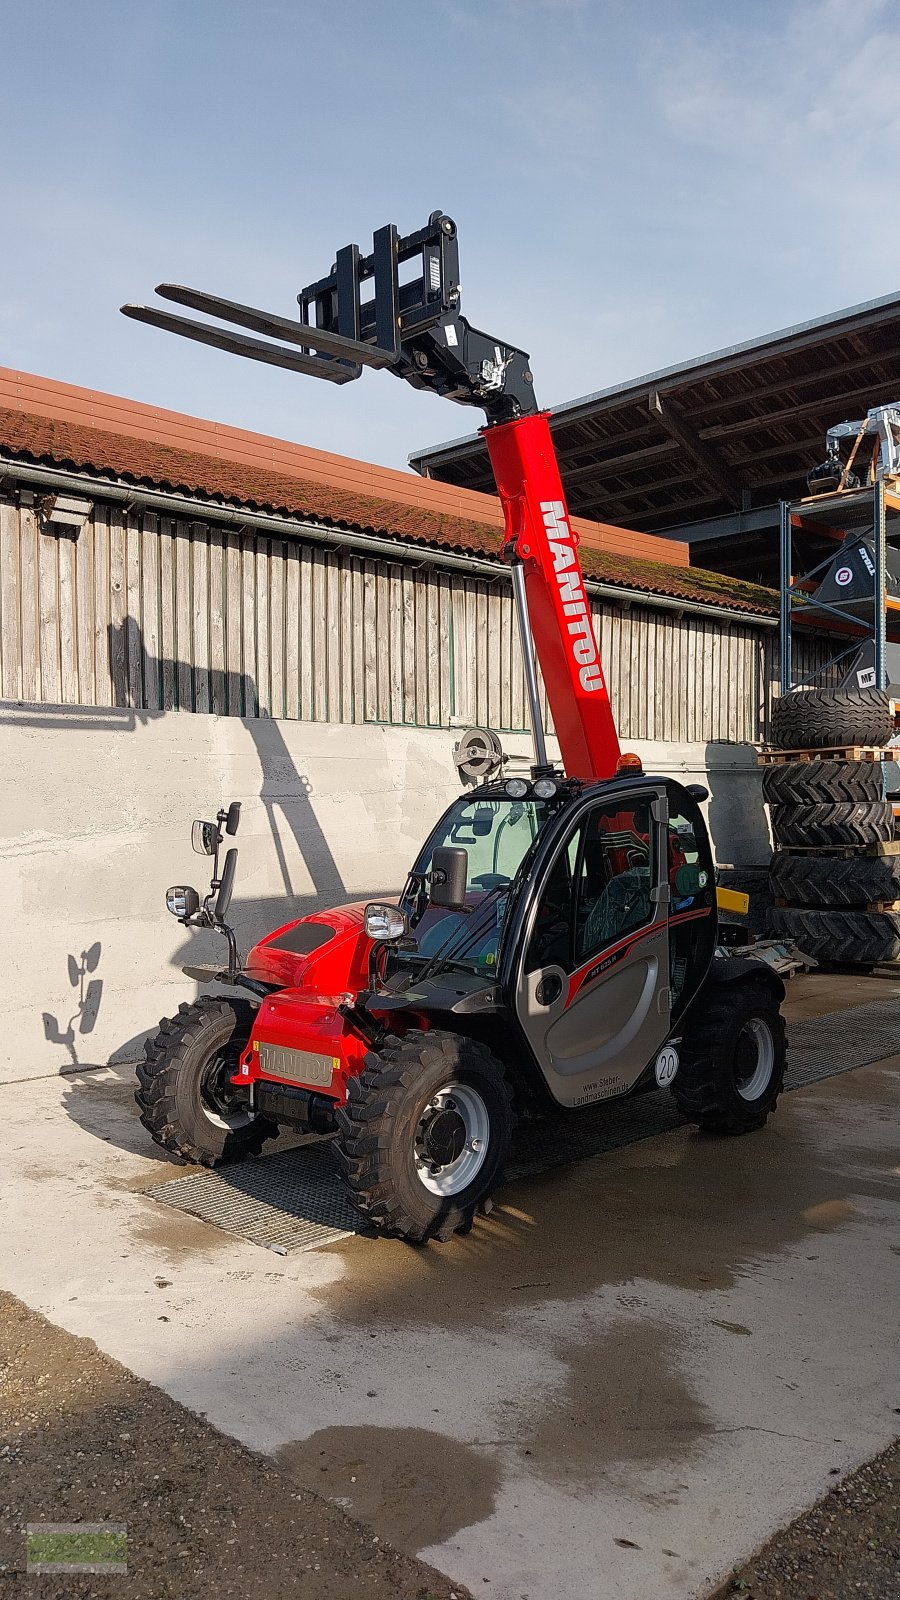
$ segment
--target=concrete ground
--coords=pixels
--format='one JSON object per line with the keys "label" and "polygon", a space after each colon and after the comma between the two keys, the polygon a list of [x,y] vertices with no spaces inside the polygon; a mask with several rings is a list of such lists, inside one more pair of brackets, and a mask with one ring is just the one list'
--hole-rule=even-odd
{"label": "concrete ground", "polygon": [[[0,1180],[5,1236],[0,1285],[248,1445],[274,1457],[299,1485],[327,1494],[387,1541],[495,1600],[700,1597],[849,1470],[889,1444],[898,1427],[896,1316],[900,1250],[897,1120],[900,1056],[788,1093],[766,1131],[742,1140],[712,1140],[684,1128],[510,1186],[470,1237],[422,1250],[355,1237],[315,1252],[279,1257],[162,1206],[140,1192],[171,1170],[134,1119],[129,1076],[111,1071],[4,1086],[6,1153]],[[793,980],[788,1011],[806,1015],[888,998],[884,981],[817,976]],[[835,1029],[852,1026],[852,1015],[835,1010]]]}

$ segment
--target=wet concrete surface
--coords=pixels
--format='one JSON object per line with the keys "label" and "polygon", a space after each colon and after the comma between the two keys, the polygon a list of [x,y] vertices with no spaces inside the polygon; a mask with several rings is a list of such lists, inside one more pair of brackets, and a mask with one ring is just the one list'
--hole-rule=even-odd
{"label": "wet concrete surface", "polygon": [[435,1430],[397,1427],[333,1426],[316,1431],[306,1439],[283,1445],[275,1457],[291,1478],[351,1511],[354,1518],[379,1528],[388,1541],[405,1552],[440,1544],[463,1528],[485,1520],[492,1515],[501,1478],[499,1464],[482,1446],[462,1444]]}
{"label": "wet concrete surface", "polygon": [[[30,1083],[28,1115],[7,1118],[7,1158],[0,1180],[6,1222],[1,1284],[253,1447],[275,1454],[287,1474],[328,1494],[387,1539],[498,1600],[595,1600],[600,1591],[622,1600],[698,1596],[845,1471],[890,1441],[900,1399],[895,1315],[900,1282],[897,1114],[900,1059],[893,1058],[788,1094],[767,1129],[743,1139],[711,1139],[682,1128],[509,1186],[470,1236],[425,1249],[356,1237],[307,1255],[281,1258],[160,1207],[137,1190],[160,1173],[119,1087],[92,1083],[76,1117],[65,1114],[71,1086]],[[821,985],[796,1003],[823,1006]]]}
{"label": "wet concrete surface", "polygon": [[860,1005],[883,1002],[895,993],[900,997],[900,974],[895,978],[876,977],[867,974],[827,973],[813,971],[809,973],[799,973],[789,981],[782,1011],[788,1022],[845,1011]]}

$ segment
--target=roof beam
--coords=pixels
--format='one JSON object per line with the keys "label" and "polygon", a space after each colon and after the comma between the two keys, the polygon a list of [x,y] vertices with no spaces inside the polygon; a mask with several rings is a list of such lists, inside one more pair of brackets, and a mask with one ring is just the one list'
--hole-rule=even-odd
{"label": "roof beam", "polygon": [[648,408],[652,417],[656,420],[667,434],[681,445],[736,509],[741,509],[748,491],[747,487],[712,446],[701,438],[694,428],[672,405],[670,401],[654,389],[649,392]]}
{"label": "roof beam", "polygon": [[[893,349],[869,352],[852,360],[838,360],[832,364],[797,373],[785,373],[777,381],[729,395],[691,404],[692,419],[703,427],[706,416],[718,417],[722,411],[776,396],[782,396],[816,384],[826,387],[853,373],[896,366],[900,360],[900,343]],[[883,371],[877,371],[874,380],[866,380],[866,386],[897,381],[893,374],[885,375]],[[831,395],[827,393],[821,404],[831,404]]]}

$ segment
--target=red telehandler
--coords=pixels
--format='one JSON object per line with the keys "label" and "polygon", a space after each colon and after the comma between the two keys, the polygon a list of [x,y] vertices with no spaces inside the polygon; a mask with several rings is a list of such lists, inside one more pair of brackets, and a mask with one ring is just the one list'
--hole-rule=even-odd
{"label": "red telehandler", "polygon": [[[348,905],[289,921],[256,944],[242,964],[227,916],[238,852],[229,848],[220,874],[222,838],[238,829],[239,804],[194,827],[194,847],[214,857],[212,887],[204,900],[188,885],[169,889],[166,906],[182,923],[218,929],[228,939],[228,966],[214,975],[236,993],[183,1004],[147,1045],[136,1094],[142,1121],[158,1143],[187,1160],[209,1164],[254,1153],[283,1126],[328,1136],[358,1207],[375,1230],[417,1241],[444,1240],[469,1227],[502,1175],[517,1117],[578,1108],[666,1085],[688,1121],[727,1134],[759,1129],[775,1106],[785,1072],[784,985],[763,962],[720,949],[714,867],[698,786],[644,774],[636,757],[621,754],[546,414],[537,409],[526,353],[474,329],[461,315],[456,225],[437,211],[420,231],[403,238],[392,225],[377,231],[369,257],[353,245],[339,251],[332,272],[300,293],[296,322],[176,285],[159,286],[162,297],[265,338],[143,306],[122,307],[128,315],[219,348],[342,384],[375,366],[486,414],[484,435],[502,504],[534,740],[530,777],[497,777],[463,793],[441,817],[412,866],[399,903]],[[539,660],[565,771],[548,761],[538,691]]]}

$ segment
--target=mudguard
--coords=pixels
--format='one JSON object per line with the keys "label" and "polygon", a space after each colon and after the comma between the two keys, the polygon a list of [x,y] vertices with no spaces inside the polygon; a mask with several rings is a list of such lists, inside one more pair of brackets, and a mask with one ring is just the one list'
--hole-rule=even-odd
{"label": "mudguard", "polygon": [[786,991],[784,981],[766,962],[751,956],[715,957],[710,966],[706,982],[717,984],[733,983],[748,977],[765,982],[779,1002],[784,999]]}

